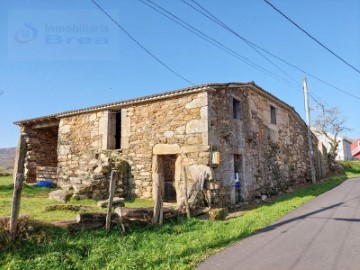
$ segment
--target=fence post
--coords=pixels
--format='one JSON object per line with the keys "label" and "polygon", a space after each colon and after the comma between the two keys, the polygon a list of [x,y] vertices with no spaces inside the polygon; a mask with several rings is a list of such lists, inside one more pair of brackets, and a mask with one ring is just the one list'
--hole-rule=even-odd
{"label": "fence post", "polygon": [[187,179],[185,166],[182,166],[182,170],[183,186],[183,190],[185,199],[185,203],[186,215],[188,219],[191,217],[190,207],[189,204],[188,200],[187,185]]}
{"label": "fence post", "polygon": [[17,233],[17,226],[20,207],[21,199],[21,195],[23,186],[24,178],[24,173],[25,157],[27,149],[26,141],[24,134],[21,134],[19,140],[16,151],[16,157],[14,167],[14,188],[12,206],[11,214],[10,219],[10,235],[12,242],[15,238]]}
{"label": "fence post", "polygon": [[109,194],[107,210],[106,223],[106,230],[110,232],[111,224],[112,210],[112,206],[114,194],[117,178],[117,172],[116,170],[112,170],[111,172],[111,176],[109,186]]}
{"label": "fence post", "polygon": [[154,204],[153,219],[152,223],[155,224],[162,224],[163,222],[163,205],[161,188],[160,184],[161,180],[160,175],[158,175],[155,177],[155,181],[154,186],[155,187],[154,192],[154,196],[155,200]]}

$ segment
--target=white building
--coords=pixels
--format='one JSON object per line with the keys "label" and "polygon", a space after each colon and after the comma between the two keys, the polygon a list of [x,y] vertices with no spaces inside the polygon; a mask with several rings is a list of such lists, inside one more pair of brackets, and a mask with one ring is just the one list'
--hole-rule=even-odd
{"label": "white building", "polygon": [[[351,140],[344,137],[337,137],[339,144],[336,157],[336,160],[352,160],[353,158],[352,154],[351,153],[351,145],[352,141]],[[331,148],[329,139],[324,135],[320,133],[316,130],[312,129],[312,131],[317,137],[319,141],[323,143],[329,153],[330,148]],[[333,138],[333,134],[328,134],[328,136]]]}

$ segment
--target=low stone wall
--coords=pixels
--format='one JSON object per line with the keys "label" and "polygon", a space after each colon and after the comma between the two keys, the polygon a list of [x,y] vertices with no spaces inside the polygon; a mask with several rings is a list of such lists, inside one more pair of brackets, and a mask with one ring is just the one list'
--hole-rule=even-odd
{"label": "low stone wall", "polygon": [[37,181],[42,180],[48,180],[46,179],[53,180],[54,183],[58,182],[57,181],[57,167],[41,166],[37,166],[36,169],[36,179]]}
{"label": "low stone wall", "polygon": [[89,198],[99,200],[108,198],[109,192],[109,184],[112,170],[117,170],[118,172],[115,192],[115,196],[120,197],[125,197],[127,196],[130,174],[130,167],[127,161],[123,159],[120,151],[112,150],[106,150],[102,151],[96,151],[87,154],[87,160],[82,159],[82,162],[87,164],[74,171],[75,175],[70,176],[68,180],[61,179],[58,184],[62,189],[74,191],[74,198],[80,199]]}

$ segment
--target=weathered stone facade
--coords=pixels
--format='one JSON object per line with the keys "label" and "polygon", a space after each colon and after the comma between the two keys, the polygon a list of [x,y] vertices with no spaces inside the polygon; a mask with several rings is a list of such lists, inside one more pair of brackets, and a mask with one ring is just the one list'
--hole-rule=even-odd
{"label": "weathered stone facade", "polygon": [[[290,187],[306,181],[310,176],[308,162],[306,132],[306,125],[292,108],[252,83],[246,84],[210,84],[143,98],[84,109],[48,117],[48,121],[57,121],[57,125],[50,128],[43,123],[39,129],[34,128],[39,119],[26,120],[17,123],[26,128],[29,139],[30,150],[27,156],[27,167],[46,166],[56,166],[58,170],[59,185],[65,189],[74,189],[74,196],[79,198],[86,197],[101,199],[106,197],[111,170],[117,168],[121,174],[116,189],[116,196],[131,195],[150,199],[153,195],[153,186],[157,179],[161,180],[163,193],[174,192],[178,204],[184,201],[182,168],[185,168],[188,182],[189,197],[195,200],[198,196],[213,206],[226,206],[242,201],[271,196]],[[220,164],[215,164],[215,153],[220,153],[221,159]],[[239,177],[239,189],[235,182],[236,172]],[[53,131],[52,139],[44,138]],[[31,164],[34,155],[36,155],[36,164]],[[47,161],[43,164],[44,152]],[[320,162],[317,167],[322,170]],[[31,168],[29,176],[33,177]],[[40,146],[44,142],[47,147]],[[317,141],[313,138],[315,146]]]}
{"label": "weathered stone facade", "polygon": [[33,126],[23,126],[21,132],[25,133],[26,137],[27,151],[25,161],[25,180],[28,182],[36,182],[36,168],[39,166],[53,167],[57,168],[57,146],[58,128],[57,126],[53,126],[45,128],[37,128]]}
{"label": "weathered stone facade", "polygon": [[65,189],[73,189],[76,197],[86,196],[97,199],[102,199],[106,197],[108,193],[108,188],[111,169],[120,167],[120,176],[116,186],[115,195],[120,197],[125,195],[127,191],[128,172],[126,167],[127,162],[123,160],[119,151],[107,151],[108,143],[109,117],[110,111],[97,112],[66,117],[61,119],[59,125],[58,156],[58,169],[59,185]]}
{"label": "weathered stone facade", "polygon": [[[251,87],[236,87],[232,88],[217,89],[218,91],[209,93],[210,121],[209,137],[210,143],[220,150],[222,154],[222,164],[214,169],[216,179],[221,179],[223,193],[228,193],[227,199],[235,203],[235,172],[239,173],[240,181],[240,199],[247,200],[259,198],[263,195],[271,196],[285,190],[291,185],[295,186],[310,177],[308,161],[308,150],[305,125],[299,116],[277,99]],[[240,101],[240,119],[233,119],[233,99]],[[271,123],[271,107],[275,108],[276,114],[276,123]],[[236,158],[240,164],[235,164]]]}
{"label": "weathered stone facade", "polygon": [[[180,186],[180,172],[181,166],[189,166],[195,164],[209,164],[209,157],[210,157],[207,134],[207,127],[208,121],[207,92],[202,92],[154,102],[127,107],[122,110],[122,118],[126,118],[129,128],[128,134],[131,134],[127,138],[123,138],[122,145],[122,152],[125,159],[129,161],[133,178],[132,192],[137,196],[147,198],[152,198],[152,188],[153,177],[157,172],[152,171],[153,164],[156,163],[159,157],[169,155],[175,155],[178,157],[175,163],[176,171],[174,182],[177,191],[178,201],[182,195],[182,189]],[[165,175],[164,171],[158,173]]]}

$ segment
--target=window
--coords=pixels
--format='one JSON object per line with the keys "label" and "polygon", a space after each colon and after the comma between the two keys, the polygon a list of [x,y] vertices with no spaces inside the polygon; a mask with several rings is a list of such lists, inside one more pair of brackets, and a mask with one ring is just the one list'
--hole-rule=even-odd
{"label": "window", "polygon": [[233,118],[236,119],[240,119],[240,101],[236,99],[233,99]]}
{"label": "window", "polygon": [[115,125],[115,149],[120,149],[121,147],[121,111],[117,111],[115,115],[115,120],[116,124]]}
{"label": "window", "polygon": [[271,124],[276,124],[276,108],[274,106],[270,106],[270,110]]}
{"label": "window", "polygon": [[[103,147],[109,150],[120,149],[128,149],[128,140],[129,136],[128,136],[130,128],[130,118],[126,116],[127,110],[123,109],[118,111],[112,110],[108,110],[108,125],[107,132],[106,136],[103,136]],[[106,139],[106,144],[105,142]]]}

